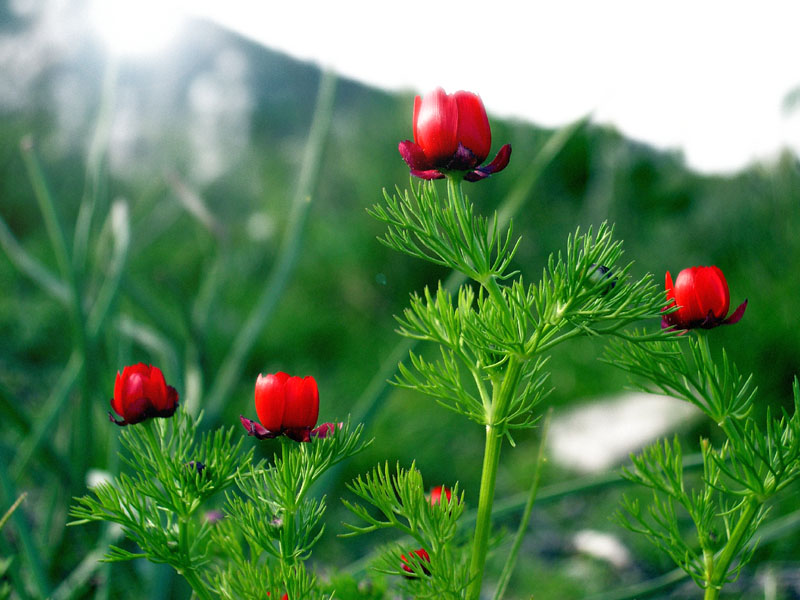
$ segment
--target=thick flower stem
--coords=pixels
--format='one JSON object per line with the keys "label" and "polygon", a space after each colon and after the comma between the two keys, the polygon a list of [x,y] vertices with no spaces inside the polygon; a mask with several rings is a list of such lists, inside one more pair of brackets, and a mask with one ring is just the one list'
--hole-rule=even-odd
{"label": "thick flower stem", "polygon": [[483,572],[488,546],[488,540],[491,529],[491,518],[497,471],[503,437],[497,432],[495,427],[487,425],[484,458],[481,479],[481,484],[475,531],[469,572],[471,581],[468,589],[467,600],[477,600],[480,596]]}
{"label": "thick flower stem", "polygon": [[[281,540],[281,549],[282,559],[285,564],[296,564],[295,548],[296,540],[294,539],[295,521],[295,516],[297,509],[297,497],[293,495],[291,499],[291,505],[284,506]],[[287,470],[291,459],[290,455],[292,442],[287,437],[281,437],[281,446],[282,468]]]}
{"label": "thick flower stem", "polygon": [[194,569],[187,569],[181,572],[181,574],[189,584],[193,591],[195,596],[200,600],[214,600],[214,598],[207,588],[206,585]]}
{"label": "thick flower stem", "polygon": [[752,497],[747,500],[746,506],[730,536],[726,545],[718,557],[708,569],[707,578],[707,585],[704,596],[704,600],[717,600],[728,573],[729,568],[735,557],[741,541],[748,531],[759,510],[761,504],[756,498]]}
{"label": "thick flower stem", "polygon": [[493,398],[491,414],[487,415],[486,438],[479,499],[469,572],[470,580],[466,598],[470,600],[479,600],[491,528],[491,519],[497,471],[504,436],[502,418],[517,387],[522,371],[522,364],[517,360],[512,358],[509,362],[506,372],[499,389]]}
{"label": "thick flower stem", "polygon": [[710,585],[705,589],[703,600],[718,600],[720,590],[717,588]]}
{"label": "thick flower stem", "polygon": [[191,524],[189,523],[190,515],[186,514],[178,519],[180,556],[186,561],[186,566],[177,570],[186,580],[194,592],[194,595],[201,600],[213,600],[213,596],[205,583],[197,571],[192,565],[190,531]]}
{"label": "thick flower stem", "polygon": [[[494,381],[494,394],[486,412],[486,438],[479,499],[469,574],[470,578],[466,600],[479,600],[491,528],[491,518],[498,465],[505,431],[505,420],[509,406],[522,376],[522,362],[512,355],[507,362],[504,376]],[[483,256],[474,237],[474,228],[468,216],[467,203],[462,190],[462,174],[449,174],[447,178],[448,195],[465,241],[464,253],[471,258],[471,273],[464,272],[480,283],[487,292],[498,310],[504,315],[506,321],[510,322],[511,316],[507,301],[494,273],[490,270],[488,256]]]}
{"label": "thick flower stem", "polygon": [[538,493],[539,485],[541,480],[542,466],[545,460],[545,448],[552,412],[552,406],[548,411],[544,420],[534,473],[526,503],[511,550],[501,573],[494,596],[494,600],[501,600],[505,593],[516,563],[519,550],[528,527],[533,507]]}

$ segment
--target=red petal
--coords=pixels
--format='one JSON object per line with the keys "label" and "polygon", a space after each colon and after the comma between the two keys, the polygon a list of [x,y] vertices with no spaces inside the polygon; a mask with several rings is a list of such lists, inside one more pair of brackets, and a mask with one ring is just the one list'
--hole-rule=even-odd
{"label": "red petal", "polygon": [[686,325],[694,321],[701,321],[705,319],[708,311],[704,309],[700,299],[697,293],[697,285],[696,268],[694,267],[682,270],[676,279],[673,291],[676,303],[681,308],[671,315],[679,324]]}
{"label": "red petal", "polygon": [[442,88],[438,88],[420,100],[419,96],[415,101],[414,118],[414,140],[422,149],[425,155],[432,164],[437,166],[440,162],[445,161],[456,152],[458,144],[458,107],[454,96],[447,95]]}
{"label": "red petal", "polygon": [[111,399],[111,405],[113,409],[118,415],[123,416],[122,389],[123,391],[123,380],[122,375],[118,372],[116,377],[114,393],[114,397]]}
{"label": "red petal", "polygon": [[145,395],[145,379],[140,373],[132,373],[125,377],[125,373],[123,373],[122,400],[121,401],[123,410],[126,411],[131,403],[140,399]]}
{"label": "red petal", "polygon": [[289,377],[286,373],[279,372],[265,376],[259,375],[255,388],[255,407],[260,422],[267,430],[280,432],[286,404],[285,382]]}
{"label": "red petal", "polygon": [[310,437],[315,438],[319,438],[323,439],[328,437],[334,434],[337,429],[343,429],[343,422],[336,423],[330,422],[326,422],[317,427],[310,432]]}
{"label": "red petal", "polygon": [[452,493],[448,487],[440,485],[433,488],[430,493],[429,499],[431,506],[440,503],[443,492],[448,503],[451,499]]}
{"label": "red petal", "polygon": [[708,267],[700,267],[702,279],[701,292],[704,303],[704,307],[706,311],[712,311],[717,318],[724,318],[728,313],[730,301],[730,295],[728,286],[723,273],[718,267],[714,266]]}
{"label": "red petal", "polygon": [[483,104],[479,96],[469,92],[459,91],[454,94],[458,112],[458,118],[457,141],[470,150],[477,158],[476,164],[482,163],[488,155],[491,147],[491,131],[487,115]]}
{"label": "red petal", "polygon": [[286,382],[286,406],[282,424],[283,428],[292,429],[310,428],[315,425],[318,417],[319,399],[317,384],[313,377],[308,376],[304,378],[292,377]]}
{"label": "red petal", "polygon": [[145,394],[154,408],[158,411],[164,411],[170,408],[170,400],[166,382],[162,372],[158,367],[150,367],[149,377],[145,381]]}

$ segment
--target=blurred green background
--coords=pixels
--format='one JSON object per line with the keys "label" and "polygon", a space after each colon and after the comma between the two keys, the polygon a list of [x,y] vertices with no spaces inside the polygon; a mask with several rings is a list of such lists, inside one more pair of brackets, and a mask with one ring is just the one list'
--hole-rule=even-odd
{"label": "blurred green background", "polygon": [[[188,588],[166,568],[142,563],[97,565],[112,532],[97,527],[64,528],[72,496],[84,494],[92,470],[117,472],[117,430],[106,417],[116,371],[138,360],[159,365],[190,410],[206,409],[205,426],[236,425],[240,414],[251,415],[256,375],[279,370],[316,377],[321,391],[320,420],[362,419],[374,444],[325,483],[329,506],[327,534],[314,556],[324,577],[336,570],[361,574],[361,561],[382,538],[339,539],[344,483],[382,461],[416,462],[429,484],[461,482],[468,502],[477,496],[483,431],[425,398],[384,385],[399,354],[393,319],[410,295],[450,273],[389,251],[376,241],[383,228],[364,211],[381,199],[382,189],[408,186],[408,170],[397,152],[397,142],[411,136],[412,94],[390,94],[329,75],[206,23],[194,22],[171,53],[146,62],[108,60],[91,40],[83,40],[62,54],[23,36],[32,28],[7,7],[1,8],[2,39],[20,51],[5,60],[0,108],[0,406],[0,513],[24,492],[25,502],[0,533],[0,556],[13,558],[4,578],[15,588],[13,598],[189,598]],[[728,177],[700,176],[687,169],[681,157],[631,142],[609,127],[577,125],[556,153],[546,146],[554,133],[526,123],[492,119],[494,147],[510,142],[514,154],[506,172],[466,188],[470,199],[487,215],[510,197],[522,200],[513,224],[522,239],[515,265],[527,280],[537,280],[549,254],[564,247],[567,234],[606,221],[614,223],[636,277],[713,263],[725,270],[734,305],[750,300],[742,323],[713,331],[715,348],[724,346],[742,370],[753,371],[762,407],[789,407],[800,347],[796,321],[800,306],[800,162],[791,153]],[[622,489],[614,473],[588,478],[552,464],[545,470],[542,494],[512,587],[512,598],[646,597],[624,590],[672,571],[667,560],[610,521]],[[592,398],[622,393],[625,377],[597,360],[603,345],[588,339],[560,348],[551,363],[555,414]],[[790,526],[761,545],[757,558],[726,597],[800,598],[800,553],[793,542],[798,531]],[[510,507],[497,521],[513,531],[519,507],[514,501],[529,485],[538,439],[536,431],[518,437],[516,449],[504,451],[497,498]],[[627,546],[634,560],[621,568],[576,551],[573,535],[586,528],[613,533]],[[677,582],[652,593],[655,598],[698,597],[691,584]],[[711,423],[694,422],[681,431],[693,449],[699,435],[715,435]],[[776,520],[797,506],[789,499],[771,513]],[[562,498],[558,485],[573,481],[579,492]],[[502,566],[503,546],[492,569]]]}

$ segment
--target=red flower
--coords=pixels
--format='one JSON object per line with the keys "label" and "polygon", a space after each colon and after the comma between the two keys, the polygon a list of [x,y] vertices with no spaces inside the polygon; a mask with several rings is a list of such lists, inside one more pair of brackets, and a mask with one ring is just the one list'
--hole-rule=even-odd
{"label": "red flower", "polygon": [[[281,600],[288,600],[288,595],[286,592],[281,598]],[[270,592],[267,592],[267,596],[271,596]]]}
{"label": "red flower", "polygon": [[[402,569],[408,573],[414,574],[414,569],[410,566],[408,561],[414,559],[408,558],[403,553],[401,556],[402,565]],[[430,563],[430,559],[429,555],[426,550],[421,548],[412,552],[422,561]],[[430,575],[430,571],[422,564],[422,570],[426,575]]]}
{"label": "red flower", "polygon": [[431,505],[435,505],[441,503],[442,494],[445,494],[446,502],[450,503],[452,492],[448,487],[440,485],[433,488],[430,493],[429,500]]}
{"label": "red flower", "polygon": [[670,272],[666,273],[665,283],[668,303],[666,308],[680,306],[678,310],[662,316],[662,328],[673,327],[679,329],[712,328],[725,324],[735,324],[743,317],[747,304],[747,299],[728,317],[730,298],[727,282],[721,270],[715,266],[699,266],[685,269],[680,272],[674,284]]}
{"label": "red flower", "polygon": [[260,424],[240,416],[241,421],[248,433],[260,439],[271,438],[284,435],[296,441],[309,442],[311,431],[318,420],[319,396],[316,382],[312,376],[303,377],[291,376],[282,372],[265,376],[259,375],[255,388],[255,406]]}
{"label": "red flower", "polygon": [[124,367],[122,373],[117,373],[113,398],[110,402],[112,409],[123,418],[118,421],[110,411],[109,419],[120,426],[138,423],[154,417],[172,417],[178,405],[178,394],[175,388],[166,384],[162,371],[158,368],[142,363],[138,364]]}
{"label": "red flower", "polygon": [[418,95],[415,99],[413,122],[414,143],[408,140],[399,143],[400,154],[410,168],[412,175],[425,179],[441,179],[450,171],[468,171],[463,177],[469,181],[478,181],[505,168],[510,160],[511,146],[507,144],[502,147],[492,162],[485,166],[479,167],[489,154],[491,143],[491,131],[484,106],[479,96],[469,92],[459,91],[451,95],[446,94],[442,88],[438,88],[423,98]]}

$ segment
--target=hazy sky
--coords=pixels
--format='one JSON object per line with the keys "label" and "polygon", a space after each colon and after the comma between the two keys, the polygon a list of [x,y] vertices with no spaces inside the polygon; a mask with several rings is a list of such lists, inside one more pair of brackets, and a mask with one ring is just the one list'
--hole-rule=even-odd
{"label": "hazy sky", "polygon": [[[800,153],[800,4],[797,0],[761,1],[675,0],[666,3],[643,0],[560,0],[556,2],[437,2],[429,0],[394,2],[342,0],[331,2],[296,0],[289,2],[254,2],[250,0],[196,0],[189,2],[174,0],[173,5],[184,6],[266,45],[331,68],[344,75],[384,88],[426,91],[440,85],[448,91],[464,89],[479,93],[491,114],[523,118],[544,126],[559,126],[590,113],[596,122],[613,123],[630,137],[664,148],[682,150],[691,166],[705,172],[725,172],[739,168],[754,159],[769,160],[785,145]],[[145,16],[147,1],[135,3],[137,14]],[[150,16],[142,21],[155,28],[158,20]],[[160,1],[153,11],[169,16]]]}

